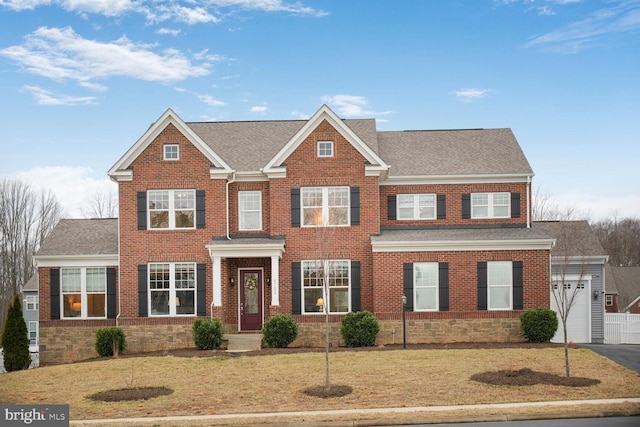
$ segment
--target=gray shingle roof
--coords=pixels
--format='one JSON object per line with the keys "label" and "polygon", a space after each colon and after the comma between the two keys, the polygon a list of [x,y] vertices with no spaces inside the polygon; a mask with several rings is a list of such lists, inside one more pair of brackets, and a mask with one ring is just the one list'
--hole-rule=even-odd
{"label": "gray shingle roof", "polygon": [[450,229],[446,228],[398,230],[389,229],[381,231],[379,235],[370,237],[372,242],[419,242],[424,241],[428,242],[441,241],[498,241],[529,240],[550,239],[549,235],[542,230],[531,228],[518,227],[516,228],[458,228]]}
{"label": "gray shingle roof", "polygon": [[100,255],[118,255],[118,219],[61,219],[43,243],[35,257],[48,256]]}
{"label": "gray shingle roof", "polygon": [[605,284],[607,293],[618,293],[617,301],[619,310],[622,311],[640,295],[640,267],[630,267],[606,266],[605,271]]}
{"label": "gray shingle roof", "polygon": [[587,221],[582,220],[580,221],[535,221],[531,227],[541,230],[556,239],[556,244],[552,250],[552,256],[606,256],[607,254],[599,242],[595,234]]}
{"label": "gray shingle roof", "polygon": [[470,130],[415,131],[400,131],[378,132],[379,154],[391,167],[389,176],[452,175],[518,174],[533,174],[532,170],[518,143],[510,129],[472,129]]}
{"label": "gray shingle roof", "polygon": [[35,273],[27,282],[22,288],[22,291],[37,291],[39,290],[38,277]]}

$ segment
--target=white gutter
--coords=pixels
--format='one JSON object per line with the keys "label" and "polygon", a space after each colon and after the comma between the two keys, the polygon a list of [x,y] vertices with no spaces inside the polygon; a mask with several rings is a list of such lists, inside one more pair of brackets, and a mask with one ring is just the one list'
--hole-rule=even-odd
{"label": "white gutter", "polygon": [[530,208],[530,201],[531,181],[531,177],[527,175],[527,186],[526,190],[527,200],[527,228],[531,228]]}
{"label": "white gutter", "polygon": [[229,214],[230,210],[229,201],[229,188],[230,184],[234,182],[236,174],[235,170],[233,171],[231,176],[232,176],[231,180],[228,180],[226,184],[226,238],[231,241],[230,234],[230,221]]}
{"label": "white gutter", "polygon": [[121,250],[120,245],[120,218],[118,215],[118,312],[116,318],[116,328],[119,324],[119,319],[121,315],[121,277],[120,258],[120,254]]}

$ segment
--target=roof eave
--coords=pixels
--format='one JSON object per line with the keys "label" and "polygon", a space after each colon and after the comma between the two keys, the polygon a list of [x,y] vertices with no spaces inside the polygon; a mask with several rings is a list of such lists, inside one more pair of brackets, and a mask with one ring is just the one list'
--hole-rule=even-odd
{"label": "roof eave", "polygon": [[447,251],[464,251],[507,250],[550,250],[554,242],[554,239],[517,239],[513,240],[477,240],[471,241],[467,240],[445,241],[388,241],[372,242],[372,252],[424,252]]}
{"label": "roof eave", "polygon": [[110,266],[115,266],[119,265],[119,258],[118,254],[96,254],[92,255],[47,255],[33,256],[37,267],[69,267],[74,266],[92,267],[99,266],[103,267]]}
{"label": "roof eave", "polygon": [[528,183],[534,175],[533,173],[523,173],[521,174],[493,174],[471,175],[412,175],[398,176],[390,175],[379,185],[408,185],[465,184],[505,183]]}

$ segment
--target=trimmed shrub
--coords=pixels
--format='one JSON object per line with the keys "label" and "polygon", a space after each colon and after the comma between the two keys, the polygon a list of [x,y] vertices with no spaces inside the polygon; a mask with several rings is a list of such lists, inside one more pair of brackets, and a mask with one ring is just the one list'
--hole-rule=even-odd
{"label": "trimmed shrub", "polygon": [[118,327],[110,327],[108,328],[101,328],[96,331],[95,351],[101,356],[114,356],[114,349],[116,350],[115,357],[126,348],[126,338],[123,329]]}
{"label": "trimmed shrub", "polygon": [[539,308],[541,309],[529,309],[522,313],[520,317],[522,333],[527,340],[531,342],[547,342],[551,340],[555,334],[558,328],[558,318],[554,310]]}
{"label": "trimmed shrub", "polygon": [[223,341],[223,329],[222,324],[219,319],[196,319],[193,323],[192,330],[195,344],[198,349],[203,350],[208,350],[219,349]]}
{"label": "trimmed shrub", "polygon": [[4,327],[2,338],[2,344],[5,370],[8,372],[26,369],[30,366],[31,362],[28,333],[22,310],[22,301],[18,293],[14,298],[8,309],[7,318]]}
{"label": "trimmed shrub", "polygon": [[380,329],[378,322],[374,315],[370,311],[366,311],[352,312],[348,313],[342,320],[340,331],[345,344],[349,347],[362,347],[375,345],[375,341]]}
{"label": "trimmed shrub", "polygon": [[298,326],[293,317],[294,316],[282,314],[283,315],[276,315],[268,319],[264,324],[262,330],[263,338],[267,346],[274,348],[285,348],[297,338],[298,334]]}

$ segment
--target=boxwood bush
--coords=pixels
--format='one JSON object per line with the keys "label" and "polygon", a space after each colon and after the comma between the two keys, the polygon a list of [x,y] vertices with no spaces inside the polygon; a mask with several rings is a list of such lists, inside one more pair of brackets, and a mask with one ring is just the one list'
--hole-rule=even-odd
{"label": "boxwood bush", "polygon": [[219,319],[196,319],[193,323],[192,328],[195,345],[198,349],[207,350],[219,349],[223,341],[223,329],[222,324]]}
{"label": "boxwood bush", "polygon": [[294,316],[282,314],[283,315],[276,315],[268,319],[264,324],[262,329],[263,339],[268,346],[274,348],[285,348],[297,338],[298,334],[298,326],[293,317]]}
{"label": "boxwood bush", "polygon": [[126,338],[123,329],[118,327],[111,327],[107,328],[101,328],[96,331],[95,351],[101,356],[114,356],[114,347],[117,347],[119,354],[126,348]]}
{"label": "boxwood bush", "polygon": [[527,340],[531,342],[547,342],[551,340],[557,331],[558,325],[558,318],[554,310],[539,308],[541,309],[529,309],[522,313],[520,317],[522,333]]}
{"label": "boxwood bush", "polygon": [[380,330],[378,322],[374,315],[370,311],[366,311],[352,312],[348,313],[342,320],[340,331],[345,344],[349,347],[358,347],[373,346]]}

